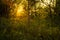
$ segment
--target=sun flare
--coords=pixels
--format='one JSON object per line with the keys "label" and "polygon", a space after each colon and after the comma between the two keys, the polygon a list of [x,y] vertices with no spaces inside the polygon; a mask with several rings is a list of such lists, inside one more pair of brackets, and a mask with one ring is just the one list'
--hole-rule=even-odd
{"label": "sun flare", "polygon": [[24,9],[23,5],[18,5],[18,7],[16,9],[16,16],[20,16],[24,13]]}

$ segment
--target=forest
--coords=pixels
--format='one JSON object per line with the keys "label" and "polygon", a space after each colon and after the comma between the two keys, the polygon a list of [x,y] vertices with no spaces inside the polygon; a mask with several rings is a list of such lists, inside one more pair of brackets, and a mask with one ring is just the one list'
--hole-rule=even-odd
{"label": "forest", "polygon": [[0,0],[0,40],[60,40],[60,0]]}

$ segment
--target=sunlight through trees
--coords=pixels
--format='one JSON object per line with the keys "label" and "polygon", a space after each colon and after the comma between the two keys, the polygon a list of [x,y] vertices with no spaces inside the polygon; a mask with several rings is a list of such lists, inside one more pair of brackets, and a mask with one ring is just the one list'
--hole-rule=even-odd
{"label": "sunlight through trees", "polygon": [[60,8],[59,4],[60,6],[60,1],[58,0],[0,0],[0,40],[59,40],[60,34],[60,25],[59,21],[60,23],[60,17],[59,19],[60,15]]}

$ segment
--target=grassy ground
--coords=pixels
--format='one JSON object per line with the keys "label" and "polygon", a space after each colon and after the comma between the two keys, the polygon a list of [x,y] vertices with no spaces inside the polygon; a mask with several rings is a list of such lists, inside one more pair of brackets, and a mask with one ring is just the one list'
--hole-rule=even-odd
{"label": "grassy ground", "polygon": [[[59,40],[60,36],[60,28],[59,30],[60,27],[55,23],[54,25],[54,21],[53,23],[50,19],[49,17],[49,20],[45,19],[36,19],[38,18],[31,19],[29,24],[31,25],[29,27],[26,19],[24,22],[24,18],[22,21],[21,19],[17,20],[12,19],[12,20],[7,18],[1,17],[0,20],[0,40]],[[55,24],[57,25],[56,27]]]}

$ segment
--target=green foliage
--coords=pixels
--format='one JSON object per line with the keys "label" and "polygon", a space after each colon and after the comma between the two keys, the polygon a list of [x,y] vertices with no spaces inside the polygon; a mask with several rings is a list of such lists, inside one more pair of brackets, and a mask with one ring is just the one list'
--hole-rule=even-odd
{"label": "green foliage", "polygon": [[[50,13],[50,8],[47,7],[43,9],[44,8],[39,7],[41,8],[34,8],[35,11],[31,11],[30,13],[32,14],[30,15],[29,16],[30,19],[28,24],[28,16],[23,18],[18,18],[20,19],[12,17],[10,18],[0,17],[0,40],[59,40],[60,38],[59,39],[60,35],[60,22],[59,24],[60,20],[59,16],[60,17],[58,14],[59,13],[53,12],[51,11]],[[32,8],[36,6],[37,5],[33,5],[34,3],[31,4],[34,6],[32,7],[31,5],[31,9]],[[31,0],[30,0],[31,2],[29,3],[34,2],[35,1]],[[60,9],[59,6],[58,8]],[[17,1],[18,1],[19,0],[17,0]],[[53,8],[53,10],[54,10],[54,9]],[[29,11],[29,10],[28,9],[28,11]],[[36,10],[37,10],[37,11],[36,12]]]}

